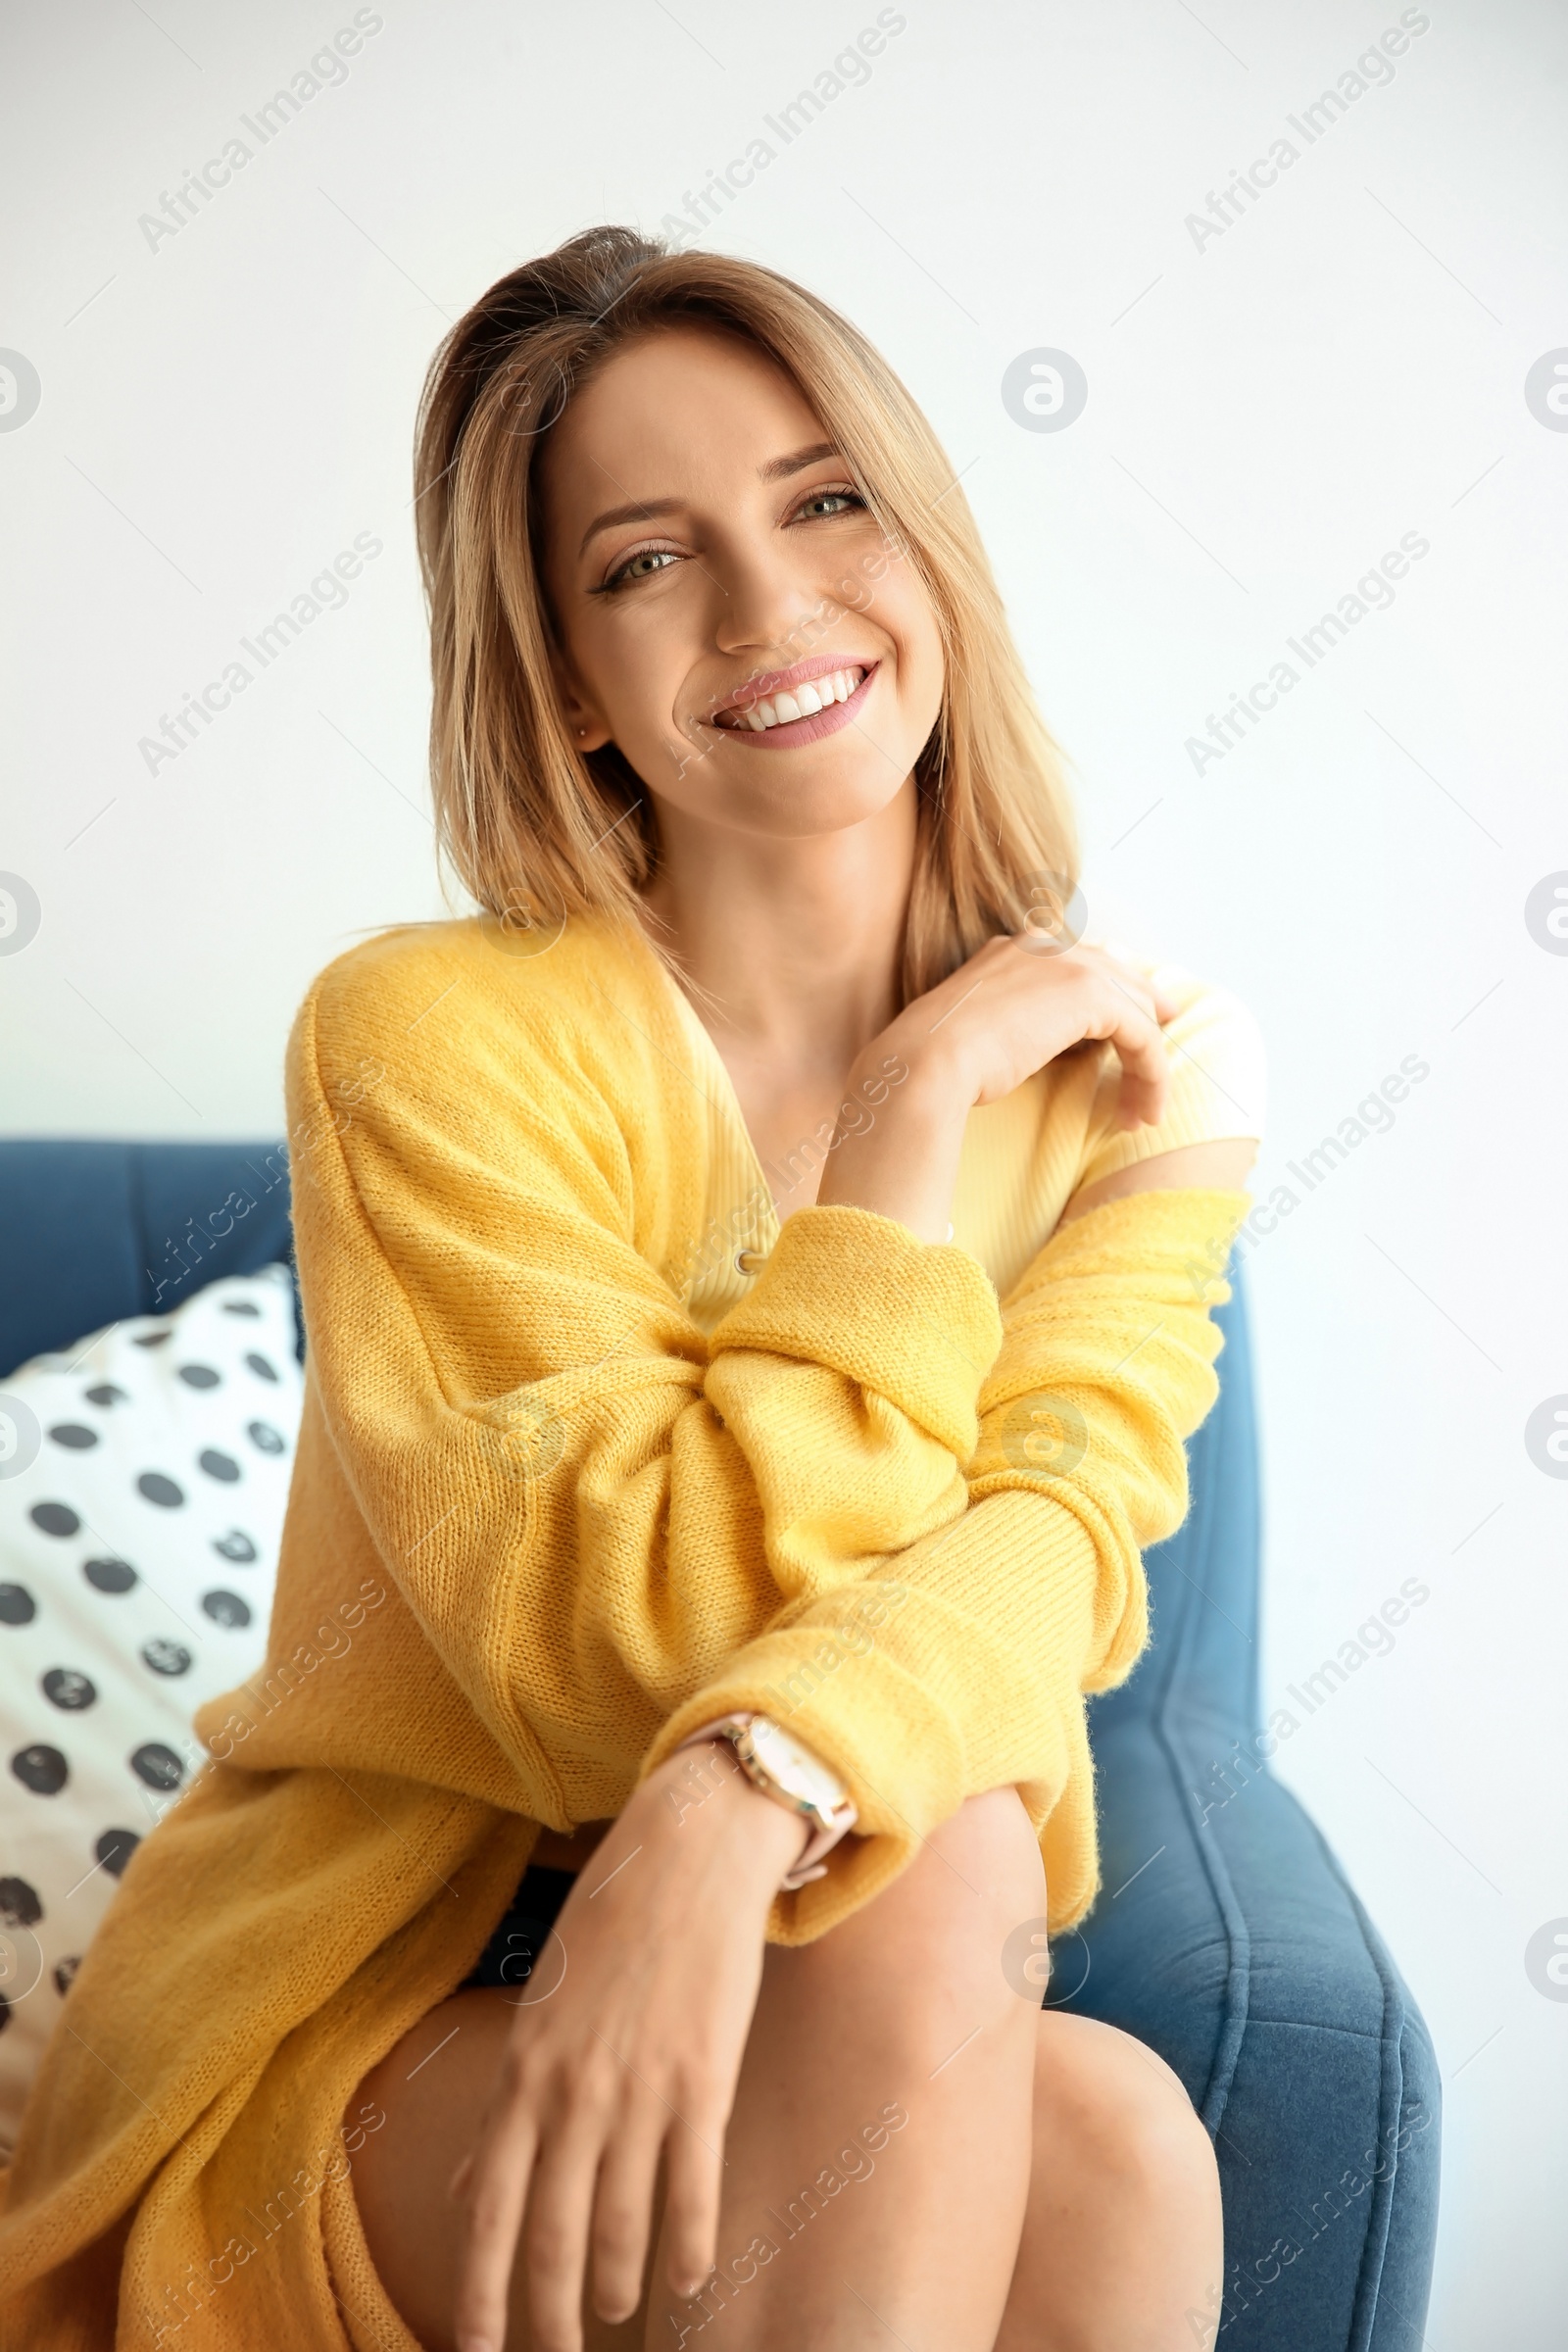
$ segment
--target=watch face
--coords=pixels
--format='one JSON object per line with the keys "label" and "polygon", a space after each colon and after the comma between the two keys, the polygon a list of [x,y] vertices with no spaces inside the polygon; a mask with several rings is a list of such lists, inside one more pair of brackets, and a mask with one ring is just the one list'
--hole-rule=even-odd
{"label": "watch face", "polygon": [[809,1800],[829,1815],[843,1800],[845,1791],[839,1778],[821,1760],[769,1719],[758,1717],[749,1728],[750,1740],[759,1760],[789,1794]]}

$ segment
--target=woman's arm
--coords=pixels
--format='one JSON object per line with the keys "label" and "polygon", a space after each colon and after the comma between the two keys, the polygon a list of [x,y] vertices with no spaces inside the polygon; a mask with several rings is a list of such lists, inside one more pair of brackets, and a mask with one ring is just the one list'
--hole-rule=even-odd
{"label": "woman's arm", "polygon": [[775,1886],[803,1850],[803,1823],[752,1786],[723,1742],[711,1742],[670,1758],[643,1781],[570,1892],[554,1934],[566,1970],[553,1994],[517,2002],[508,2058],[452,2190],[459,2199],[466,2253],[455,2323],[458,2342],[501,2352],[514,2256],[522,2233],[533,2341],[576,2345],[584,2271],[591,2271],[596,2309],[608,2320],[624,2320],[637,2306],[648,2253],[655,2177],[662,2149],[665,2158],[669,2283],[679,2295],[694,2293],[715,2259],[724,2133],[760,1983],[765,1925]]}
{"label": "woman's arm", "polygon": [[1179,1147],[1130,1164],[1076,1190],[1062,1211],[1063,1224],[1109,1200],[1125,1198],[1144,1190],[1180,1189],[1238,1192],[1243,1189],[1256,1157],[1258,1140],[1250,1137],[1231,1137]]}
{"label": "woman's arm", "polygon": [[982,1437],[968,1467],[968,1507],[958,1521],[779,1618],[670,1718],[649,1749],[657,1765],[689,1731],[729,1708],[749,1707],[781,1719],[848,1780],[864,1834],[833,1851],[826,1878],[776,1901],[773,1933],[787,1941],[808,1940],[885,1885],[934,1828],[972,1794],[1014,1784],[1046,1840],[1053,1925],[1080,1917],[1095,1889],[1092,1825],[1061,1807],[1089,1793],[1082,1693],[1110,1687],[1132,1670],[1148,1633],[1141,1551],[1180,1526],[1189,1500],[1184,1439],[1201,1422],[1218,1391],[1213,1365],[1221,1341],[1208,1309],[1230,1296],[1220,1274],[1249,1197],[1229,1191],[1165,1190],[1147,1179],[1141,1190],[1061,1224],[1008,1302],[1006,1336],[982,1392]]}

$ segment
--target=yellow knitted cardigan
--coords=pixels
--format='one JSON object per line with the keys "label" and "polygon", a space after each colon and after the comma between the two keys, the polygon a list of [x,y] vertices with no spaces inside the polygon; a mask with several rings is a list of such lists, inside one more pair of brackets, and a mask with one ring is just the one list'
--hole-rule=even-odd
{"label": "yellow knitted cardigan", "polygon": [[[1183,1443],[1214,1400],[1220,1274],[1247,1194],[1149,1191],[1051,1228],[1087,1177],[1218,1128],[1191,1069],[1176,1067],[1173,1118],[1137,1136],[1113,1135],[1114,1056],[1080,1049],[997,1109],[1039,1238],[1004,1293],[962,1238],[985,1189],[967,1141],[952,1246],[925,1245],[888,1218],[838,1205],[760,1217],[766,1262],[737,1270],[712,1182],[720,1157],[758,1169],[716,1055],[647,942],[591,920],[522,942],[474,919],[391,931],[340,956],[315,982],[291,1031],[286,1071],[298,1257],[309,1337],[305,1405],[265,1671],[197,1716],[213,1757],[136,1853],[72,1987],[24,2118],[0,2223],[0,2345],[73,2352],[185,2347],[417,2352],[369,2265],[348,2176],[373,2114],[343,2115],[364,2074],[471,1969],[538,1835],[617,1814],[640,1778],[695,1726],[734,1705],[781,1714],[848,1782],[860,1822],[822,1879],[774,1901],[769,1938],[807,1942],[875,1895],[968,1794],[1014,1783],[1040,1834],[1054,1928],[1082,1917],[1099,1884],[1083,1696],[1124,1679],[1148,1634],[1140,1548],[1174,1532],[1188,1504]],[[734,1295],[706,1332],[693,1301],[714,1284]]]}

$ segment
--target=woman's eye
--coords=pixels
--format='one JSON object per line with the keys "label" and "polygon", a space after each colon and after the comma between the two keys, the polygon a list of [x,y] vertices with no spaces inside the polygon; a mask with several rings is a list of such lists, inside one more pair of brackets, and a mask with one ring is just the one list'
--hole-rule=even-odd
{"label": "woman's eye", "polygon": [[655,575],[657,571],[678,561],[671,551],[658,550],[644,550],[637,553],[616,568],[603,584],[607,591]]}
{"label": "woman's eye", "polygon": [[857,491],[833,489],[812,493],[797,512],[804,518],[820,518],[835,515],[864,506]]}

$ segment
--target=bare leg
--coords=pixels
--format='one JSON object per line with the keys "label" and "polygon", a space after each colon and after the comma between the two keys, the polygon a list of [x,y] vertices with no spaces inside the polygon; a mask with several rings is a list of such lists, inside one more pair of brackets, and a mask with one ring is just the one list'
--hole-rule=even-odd
{"label": "bare leg", "polygon": [[[659,2346],[831,2352],[893,2343],[889,2326],[924,2352],[991,2352],[1012,2274],[1030,2175],[1034,2011],[1008,1987],[999,1959],[1014,1925],[1045,1910],[1039,1848],[1010,1788],[972,1800],[939,1830],[907,1871],[870,1904],[809,1947],[770,1947],[728,2132],[718,2271],[702,2298],[671,2306],[660,2258],[652,2267],[654,2304],[617,2328],[591,2321],[586,2352],[619,2352],[643,2341]],[[388,2119],[356,2160],[353,2180],[371,2256],[391,2300],[428,2352],[454,2352],[451,2317],[457,2282],[458,2233],[445,2187],[469,2144],[513,2021],[508,1994],[470,1989],[437,2006],[364,2082],[352,2102],[373,2097]],[[508,2352],[527,2352],[522,2264],[514,2275]]]}
{"label": "bare leg", "polygon": [[1030,2164],[1033,2053],[1037,2012],[1013,1992],[1002,1970],[1002,1945],[1018,1922],[1044,1913],[1045,1889],[1037,1842],[1010,1788],[971,1801],[938,1831],[909,1869],[871,1903],[808,1947],[770,1947],[727,2139],[716,2273],[694,2302],[671,2299],[656,2260],[648,2346],[711,2352],[893,2352],[899,2339],[922,2352],[991,2352],[1003,2312],[1024,2215]]}
{"label": "bare leg", "polygon": [[1039,2019],[1030,2193],[1017,2263],[996,2352],[1186,2352],[1213,2341],[1224,2277],[1219,2181],[1212,2147],[1180,2081],[1167,2065],[1136,2038],[1096,2021],[1045,2010]]}

